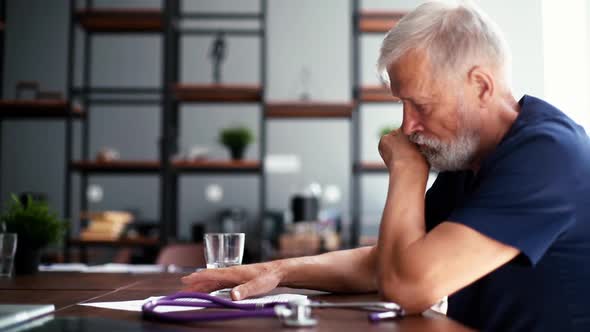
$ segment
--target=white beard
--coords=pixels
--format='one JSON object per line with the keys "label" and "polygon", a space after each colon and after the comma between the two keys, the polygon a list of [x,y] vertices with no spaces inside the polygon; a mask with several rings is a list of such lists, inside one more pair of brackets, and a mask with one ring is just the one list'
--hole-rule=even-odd
{"label": "white beard", "polygon": [[419,145],[419,149],[429,163],[432,168],[439,171],[452,171],[468,169],[475,156],[476,151],[480,141],[480,137],[477,131],[468,127],[465,110],[462,106],[459,110],[460,119],[459,130],[457,138],[449,142],[444,142],[440,140],[423,136],[418,133],[414,133],[409,136],[409,140]]}

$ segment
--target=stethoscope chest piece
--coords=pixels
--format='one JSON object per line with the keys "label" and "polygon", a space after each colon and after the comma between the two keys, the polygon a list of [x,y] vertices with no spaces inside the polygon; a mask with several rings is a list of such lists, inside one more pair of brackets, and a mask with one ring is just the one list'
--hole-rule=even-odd
{"label": "stethoscope chest piece", "polygon": [[275,312],[277,316],[285,326],[292,327],[308,327],[317,325],[318,321],[311,317],[312,310],[311,309],[311,301],[307,299],[303,299],[299,300],[293,301],[283,305],[279,305],[275,306]]}

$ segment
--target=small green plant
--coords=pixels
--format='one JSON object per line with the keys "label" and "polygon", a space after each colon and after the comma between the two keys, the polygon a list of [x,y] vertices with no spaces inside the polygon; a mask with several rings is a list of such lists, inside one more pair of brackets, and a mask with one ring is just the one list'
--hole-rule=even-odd
{"label": "small green plant", "polygon": [[231,149],[237,149],[244,148],[254,140],[254,137],[251,130],[244,126],[238,126],[222,129],[219,138],[219,142],[227,147]]}
{"label": "small green plant", "polygon": [[389,125],[382,127],[379,131],[379,135],[378,137],[380,138],[385,135],[389,133],[394,130],[399,129],[400,125]]}
{"label": "small green plant", "polygon": [[39,249],[51,244],[58,243],[62,240],[66,227],[67,223],[63,220],[59,218],[56,212],[52,211],[46,202],[38,200],[33,200],[31,196],[27,196],[26,204],[23,204],[16,195],[12,194],[10,204],[7,211],[0,217],[0,222],[5,224],[6,232],[17,233],[19,244],[23,244],[28,246],[32,249]]}

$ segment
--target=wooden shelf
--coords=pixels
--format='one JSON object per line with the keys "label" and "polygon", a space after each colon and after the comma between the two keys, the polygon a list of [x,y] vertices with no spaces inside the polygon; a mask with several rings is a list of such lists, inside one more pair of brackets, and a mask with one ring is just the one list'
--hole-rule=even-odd
{"label": "wooden shelf", "polygon": [[266,116],[270,118],[350,118],[352,113],[353,107],[353,103],[338,103],[316,102],[312,101],[308,102],[271,102],[266,105]]}
{"label": "wooden shelf", "polygon": [[359,15],[359,31],[366,33],[384,33],[388,32],[391,28],[395,26],[400,19],[406,14],[406,12],[394,11],[361,11]]}
{"label": "wooden shelf", "polygon": [[78,238],[74,238],[69,240],[70,245],[83,246],[92,246],[115,247],[150,247],[159,246],[160,244],[158,239],[142,237],[137,238],[123,238],[115,240],[83,240]]}
{"label": "wooden shelf", "polygon": [[127,161],[118,160],[116,161],[105,162],[99,161],[78,161],[72,162],[71,167],[76,170],[85,173],[155,173],[160,171],[160,165],[159,161],[135,161],[125,160]]}
{"label": "wooden shelf", "polygon": [[[0,100],[0,118],[48,118],[52,119],[57,118],[68,118],[68,102],[64,100]],[[73,108],[73,117],[80,118],[86,114],[78,107]]]}
{"label": "wooden shelf", "polygon": [[360,102],[381,103],[393,103],[391,102],[399,103],[400,99],[392,96],[390,91],[383,87],[379,86],[365,86],[360,89]]}
{"label": "wooden shelf", "polygon": [[255,173],[261,171],[261,165],[259,161],[249,160],[236,161],[228,160],[198,160],[194,161],[175,161],[172,163],[175,169],[181,172],[191,172],[214,173]]}
{"label": "wooden shelf", "polygon": [[260,102],[262,99],[262,90],[260,86],[254,85],[241,85],[219,84],[177,84],[174,89],[174,93],[179,101],[196,102]]}
{"label": "wooden shelf", "polygon": [[85,30],[95,32],[106,32],[110,33],[123,32],[159,32],[163,31],[163,16],[160,9],[135,8],[133,9],[85,9],[76,11],[75,18]]}
{"label": "wooden shelf", "polygon": [[371,161],[369,162],[361,162],[356,164],[355,167],[355,172],[370,173],[387,173],[388,169],[382,161]]}

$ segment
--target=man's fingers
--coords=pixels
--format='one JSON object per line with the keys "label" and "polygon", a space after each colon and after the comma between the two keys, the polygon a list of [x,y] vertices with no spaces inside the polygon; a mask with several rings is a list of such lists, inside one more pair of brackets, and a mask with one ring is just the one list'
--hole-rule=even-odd
{"label": "man's fingers", "polygon": [[194,292],[202,292],[209,293],[213,291],[225,288],[221,283],[212,281],[208,282],[204,282],[191,284],[187,284],[182,290],[183,291]]}
{"label": "man's fingers", "polygon": [[274,274],[270,273],[253,279],[241,285],[234,287],[231,292],[231,297],[235,301],[254,296],[263,294],[275,288],[278,284],[278,278]]}
{"label": "man's fingers", "polygon": [[228,273],[227,269],[211,269],[209,270],[202,270],[181,278],[182,283],[186,284],[190,284],[198,282],[213,281],[233,281],[234,273]]}

